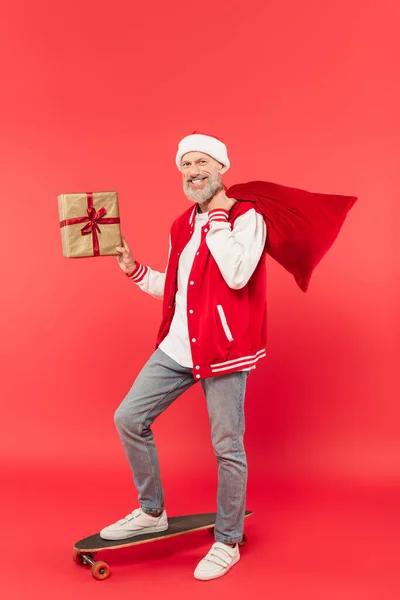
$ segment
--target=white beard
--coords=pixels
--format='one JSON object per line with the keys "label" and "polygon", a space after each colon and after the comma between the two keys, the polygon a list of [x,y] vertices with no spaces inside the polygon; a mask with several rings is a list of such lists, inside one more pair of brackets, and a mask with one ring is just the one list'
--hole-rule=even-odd
{"label": "white beard", "polygon": [[212,199],[219,190],[223,188],[222,180],[221,176],[214,177],[208,176],[205,186],[202,190],[195,190],[189,186],[189,180],[185,180],[183,185],[186,196],[192,201],[197,203],[202,204]]}

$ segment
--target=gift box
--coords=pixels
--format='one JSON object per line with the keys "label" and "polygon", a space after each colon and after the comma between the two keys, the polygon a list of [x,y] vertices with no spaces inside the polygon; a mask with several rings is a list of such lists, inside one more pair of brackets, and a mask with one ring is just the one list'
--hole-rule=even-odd
{"label": "gift box", "polygon": [[116,246],[121,246],[121,237],[118,198],[117,191],[107,192],[63,194],[58,196],[58,202],[63,252],[64,257],[84,257],[106,255],[116,255]]}

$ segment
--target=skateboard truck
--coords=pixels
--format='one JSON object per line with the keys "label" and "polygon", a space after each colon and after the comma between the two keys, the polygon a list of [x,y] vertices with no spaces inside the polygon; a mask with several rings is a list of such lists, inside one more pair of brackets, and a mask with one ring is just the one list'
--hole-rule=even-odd
{"label": "skateboard truck", "polygon": [[111,572],[109,565],[103,561],[95,561],[94,559],[95,553],[81,553],[74,549],[73,554],[73,561],[80,565],[86,566],[90,566],[93,577],[98,580],[102,580],[108,578]]}

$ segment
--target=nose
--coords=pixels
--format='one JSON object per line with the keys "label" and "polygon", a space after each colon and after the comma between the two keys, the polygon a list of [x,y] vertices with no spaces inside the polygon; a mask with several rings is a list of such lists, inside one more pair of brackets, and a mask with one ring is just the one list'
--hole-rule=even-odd
{"label": "nose", "polygon": [[198,166],[194,164],[195,165],[191,165],[189,171],[189,175],[190,177],[194,177],[198,175],[200,171],[199,170]]}

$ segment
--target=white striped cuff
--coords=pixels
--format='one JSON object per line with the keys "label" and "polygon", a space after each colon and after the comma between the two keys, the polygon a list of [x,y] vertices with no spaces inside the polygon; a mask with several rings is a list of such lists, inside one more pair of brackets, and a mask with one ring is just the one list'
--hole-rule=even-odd
{"label": "white striped cuff", "polygon": [[132,273],[126,274],[128,278],[132,280],[134,283],[138,283],[142,282],[144,278],[148,271],[148,267],[140,264],[136,262],[136,267]]}
{"label": "white striped cuff", "polygon": [[218,222],[228,222],[229,218],[229,212],[224,209],[222,209],[217,208],[209,211],[208,214],[209,219],[209,223]]}

